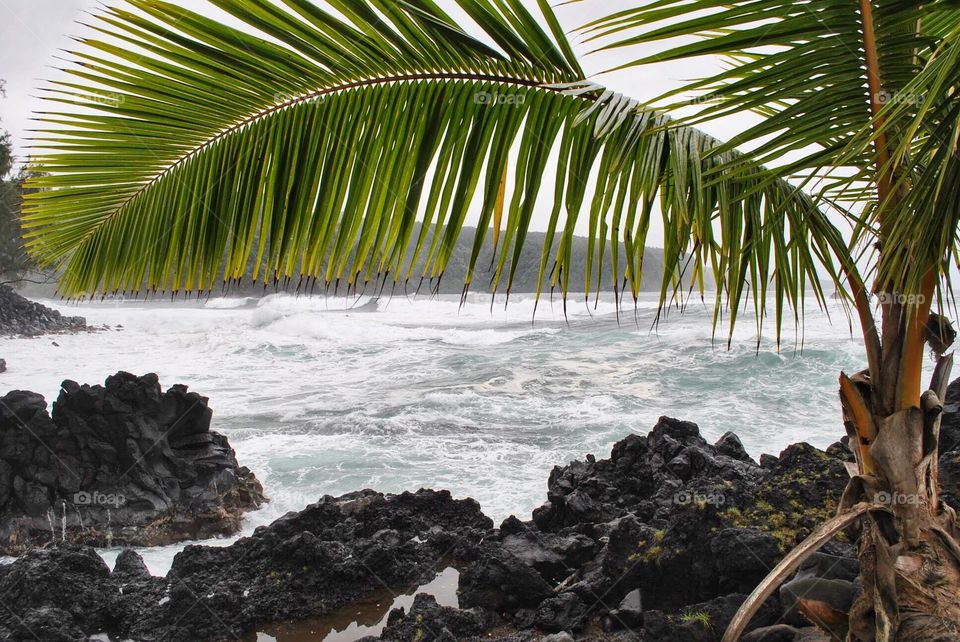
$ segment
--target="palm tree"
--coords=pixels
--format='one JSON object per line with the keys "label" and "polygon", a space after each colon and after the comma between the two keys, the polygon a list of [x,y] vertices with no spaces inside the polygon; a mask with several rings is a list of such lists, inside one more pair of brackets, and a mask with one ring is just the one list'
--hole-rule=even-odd
{"label": "palm tree", "polygon": [[[935,295],[942,306],[949,289],[949,260],[956,255],[960,189],[960,103],[955,95],[960,83],[960,15],[957,2],[905,2],[900,0],[712,1],[658,0],[605,18],[585,28],[593,39],[607,39],[604,47],[657,46],[657,54],[631,62],[632,67],[711,54],[727,58],[729,69],[710,78],[685,84],[678,93],[694,92],[708,105],[684,121],[688,126],[747,109],[762,115],[760,122],[718,149],[752,149],[717,172],[736,175],[742,167],[766,166],[769,181],[791,176],[820,203],[860,203],[848,254],[839,256],[863,331],[868,367],[857,375],[840,377],[840,403],[858,465],[836,519],[794,551],[754,594],[725,638],[734,641],[754,609],[805,555],[841,528],[868,512],[859,544],[864,591],[849,614],[850,640],[960,640],[958,521],[955,512],[940,502],[937,469],[939,421],[953,356],[943,356],[956,335],[944,318],[930,312]],[[938,360],[928,389],[924,392],[921,377],[926,342]],[[663,46],[666,39],[687,37],[685,44]],[[874,294],[879,302],[878,319],[868,297]],[[671,103],[673,94],[659,98]]]}
{"label": "palm tree", "polygon": [[[706,99],[696,116],[671,121],[663,110],[679,105],[672,94],[646,106],[588,81],[547,0],[456,0],[457,16],[448,15],[430,0],[328,0],[328,11],[307,0],[208,0],[230,16],[229,25],[159,0],[127,0],[127,8],[103,9],[91,27],[107,37],[83,39],[66,68],[70,78],[50,85],[32,160],[38,173],[25,206],[28,247],[40,264],[62,270],[61,293],[74,298],[114,292],[204,293],[247,277],[312,290],[315,285],[348,291],[438,283],[467,217],[479,220],[463,294],[473,283],[481,248],[492,236],[491,290],[509,292],[536,205],[545,190],[552,203],[537,282],[568,297],[571,239],[582,215],[590,232],[587,268],[572,287],[592,293],[609,277],[618,298],[638,295],[648,231],[657,218],[665,239],[661,310],[683,297],[687,285],[715,284],[714,326],[731,334],[740,314],[749,309],[760,331],[771,322],[779,345],[786,316],[799,324],[808,296],[826,306],[830,286],[857,312],[864,333],[868,368],[840,381],[843,417],[858,464],[839,515],[791,553],[745,605],[726,637],[735,640],[752,610],[811,550],[854,521],[862,520],[861,557],[865,589],[850,618],[852,640],[957,639],[960,548],[955,514],[938,500],[936,459],[939,418],[950,368],[946,322],[930,312],[935,295],[943,306],[959,214],[958,101],[960,13],[946,0],[919,5],[903,0],[739,0],[656,0],[586,27],[609,48],[654,42],[661,51],[634,64],[720,53],[731,61],[728,71],[681,88]],[[747,109],[761,114],[763,121],[727,143],[694,129],[700,122]],[[938,348],[931,390],[920,394],[925,342]],[[911,501],[878,503],[879,493]],[[671,47],[661,41],[686,36],[685,44]],[[469,18],[477,38],[459,26]]]}

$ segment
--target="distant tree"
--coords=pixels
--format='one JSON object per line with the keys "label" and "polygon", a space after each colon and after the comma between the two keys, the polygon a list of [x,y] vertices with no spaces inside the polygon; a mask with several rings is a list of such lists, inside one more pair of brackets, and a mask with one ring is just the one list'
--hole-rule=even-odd
{"label": "distant tree", "polygon": [[[13,155],[12,144],[9,132],[0,130],[0,159],[0,179],[3,179],[11,170],[13,163]],[[5,81],[0,80],[0,97],[5,97]]]}
{"label": "distant tree", "polygon": [[22,172],[6,180],[0,181],[0,284],[20,281],[30,269],[32,264],[23,246],[20,222],[20,211],[23,195],[23,189],[26,173]]}
{"label": "distant tree", "polygon": [[[3,130],[0,134],[0,284],[20,281],[31,268],[32,264],[23,246],[20,216],[27,172],[22,169],[16,174],[9,177],[15,161],[10,133]],[[0,96],[5,96],[5,83],[0,79]]]}

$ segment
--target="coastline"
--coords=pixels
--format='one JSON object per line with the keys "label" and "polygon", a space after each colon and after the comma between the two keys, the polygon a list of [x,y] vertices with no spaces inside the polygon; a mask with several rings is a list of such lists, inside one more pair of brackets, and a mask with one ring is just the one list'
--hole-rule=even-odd
{"label": "coastline", "polygon": [[[387,495],[365,490],[337,498],[328,496],[225,547],[191,545],[178,554],[167,577],[150,576],[138,555],[130,550],[120,554],[112,573],[91,548],[68,545],[31,553],[0,570],[0,590],[36,583],[45,590],[17,591],[12,613],[23,622],[42,623],[65,617],[61,629],[86,636],[103,630],[135,640],[219,640],[271,631],[287,642],[309,639],[297,622],[312,630],[350,610],[363,615],[363,599],[376,591],[398,594],[428,585],[446,568],[457,568],[457,605],[419,595],[402,611],[388,611],[386,617],[364,616],[384,640],[483,639],[565,639],[564,634],[591,639],[633,639],[644,630],[648,640],[716,640],[742,599],[778,559],[830,513],[846,482],[843,445],[821,451],[803,443],[788,447],[780,456],[753,462],[732,433],[709,445],[694,424],[663,417],[647,436],[632,434],[615,445],[608,460],[589,455],[551,472],[546,503],[528,520],[511,516],[496,528],[474,500],[456,500],[445,490]],[[836,600],[838,584],[852,600],[857,561],[849,539],[832,544],[793,580],[828,587],[824,600]],[[782,593],[762,610],[755,626],[774,626],[778,635],[813,635]],[[943,453],[948,484],[960,478],[960,452]],[[957,439],[954,415],[946,422],[945,439]],[[9,616],[0,622],[14,634]]]}

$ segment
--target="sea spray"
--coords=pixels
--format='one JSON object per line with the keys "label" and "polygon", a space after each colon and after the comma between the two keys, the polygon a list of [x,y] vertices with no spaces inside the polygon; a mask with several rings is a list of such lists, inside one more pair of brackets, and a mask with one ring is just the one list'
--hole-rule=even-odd
{"label": "sea spray", "polygon": [[[124,328],[100,333],[58,337],[59,348],[44,342],[0,338],[0,353],[34,366],[11,379],[0,378],[0,395],[14,389],[31,389],[55,400],[65,375],[81,383],[98,382],[119,369],[140,374],[156,372],[165,386],[181,383],[209,399],[214,412],[212,429],[228,436],[240,462],[261,478],[272,502],[245,517],[244,534],[326,494],[338,495],[364,488],[394,493],[426,487],[449,489],[456,497],[473,497],[496,522],[513,513],[525,520],[544,499],[543,483],[552,468],[591,453],[605,457],[613,443],[632,433],[646,433],[662,414],[697,421],[710,442],[730,430],[737,433],[754,459],[801,440],[824,448],[844,434],[837,418],[836,375],[863,363],[863,348],[844,325],[831,326],[818,310],[807,310],[803,354],[768,341],[757,352],[750,323],[739,325],[731,350],[712,346],[710,310],[691,305],[684,316],[673,314],[653,331],[655,299],[641,296],[637,320],[619,324],[609,302],[591,317],[583,306],[568,305],[569,326],[559,304],[553,313],[544,300],[532,325],[532,300],[520,294],[491,314],[488,297],[474,296],[459,310],[459,298],[396,297],[373,314],[349,311],[343,300],[276,295],[249,307],[204,308],[198,305],[140,302],[118,305],[51,306],[71,315],[84,315],[90,324]],[[144,552],[149,567],[162,574],[180,547],[157,547]]]}
{"label": "sea spray", "polygon": [[48,508],[46,512],[46,516],[50,527],[51,537],[51,543],[55,543],[55,524],[54,524],[56,516],[52,508]]}

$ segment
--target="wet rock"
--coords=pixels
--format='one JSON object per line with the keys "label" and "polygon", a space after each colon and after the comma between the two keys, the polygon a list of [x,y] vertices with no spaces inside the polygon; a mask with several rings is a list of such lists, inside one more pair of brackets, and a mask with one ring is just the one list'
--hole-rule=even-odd
{"label": "wet rock", "polygon": [[460,574],[458,591],[461,607],[481,607],[502,613],[512,613],[522,608],[536,607],[544,600],[553,595],[552,588],[535,569],[499,545],[491,542],[486,542],[479,548],[477,560]]}
{"label": "wet rock", "polygon": [[[695,424],[663,418],[648,436],[632,435],[614,445],[609,459],[587,458],[551,472],[546,503],[529,523],[511,516],[497,530],[473,500],[454,500],[446,490],[386,495],[369,490],[324,499],[286,516],[227,547],[189,546],[177,556],[167,577],[151,577],[136,552],[125,549],[104,581],[114,600],[105,628],[116,639],[211,641],[248,635],[262,623],[294,621],[328,615],[385,587],[405,590],[432,580],[440,564],[453,563],[459,571],[459,609],[440,607],[430,595],[418,595],[410,609],[391,611],[381,639],[409,641],[474,639],[525,641],[595,630],[598,639],[717,642],[745,597],[788,549],[831,513],[848,477],[839,458],[805,445],[793,445],[760,466],[750,460],[733,434],[712,445],[702,438]],[[791,582],[856,584],[858,569],[854,547],[848,543],[832,543],[805,563]],[[39,497],[36,489],[55,488],[57,477],[25,476],[17,472],[37,454],[13,441],[0,458],[0,492],[12,497]],[[765,633],[788,639],[805,621],[783,620],[784,607],[778,595],[764,604],[748,630],[772,626]],[[18,419],[39,429],[50,422],[41,400],[21,392]],[[82,446],[103,459],[122,458],[124,450],[102,430]],[[175,431],[179,447],[210,445],[204,431]],[[58,608],[72,612],[53,597],[22,604],[20,612]],[[68,383],[65,394],[76,396],[74,409],[99,403]],[[89,622],[67,621],[86,633]],[[0,567],[0,589],[10,571]],[[123,398],[105,404],[115,412]]]}
{"label": "wet rock", "polygon": [[[645,613],[644,626],[645,638],[661,642],[719,642],[724,632],[747,596],[742,594],[730,594],[703,603],[687,606],[679,612],[667,615],[659,611],[649,611]],[[777,621],[780,612],[779,603],[775,600],[770,600],[761,606],[760,610],[746,629],[752,631],[758,628],[771,625]]]}
{"label": "wet rock", "polygon": [[[507,533],[501,540],[502,547],[525,564],[535,569],[549,582],[556,583],[568,577],[585,563],[593,558],[598,549],[597,543],[589,537],[575,533],[562,535],[540,532],[534,525],[526,526],[517,521],[506,521]],[[503,527],[500,535],[504,534]]]}
{"label": "wet rock", "polygon": [[762,468],[770,468],[774,466],[777,462],[778,458],[772,455],[764,453],[760,455],[759,463]]}
{"label": "wet rock", "polygon": [[78,630],[88,635],[114,627],[119,607],[120,593],[111,581],[109,568],[92,548],[64,545],[50,549],[33,551],[15,561],[0,574],[0,593],[3,597],[4,609],[0,609],[0,628],[4,628],[15,637],[21,628],[32,621],[45,630],[49,628],[52,636],[60,635],[71,641]]}
{"label": "wet rock", "polygon": [[714,445],[717,453],[723,455],[748,463],[755,464],[754,460],[749,456],[737,435],[731,432],[726,432]]}
{"label": "wet rock", "polygon": [[741,638],[741,642],[796,642],[800,640],[801,632],[792,626],[780,624],[767,627],[759,628],[747,634]]}
{"label": "wet rock", "polygon": [[450,552],[443,543],[459,538],[476,544],[493,525],[474,500],[454,500],[447,491],[424,490],[389,496],[366,490],[337,498],[328,496],[296,513],[290,513],[227,547],[189,546],[176,556],[158,600],[148,612],[130,618],[123,632],[126,637],[148,642],[173,639],[206,640],[241,636],[259,623],[292,621],[324,616],[376,590],[408,588],[431,580],[441,559]]}
{"label": "wet rock", "polygon": [[126,578],[133,579],[150,577],[150,573],[141,556],[132,549],[126,548],[118,556],[115,562],[112,574],[114,578]]}
{"label": "wet rock", "polygon": [[827,579],[835,579],[853,581],[859,577],[860,567],[854,550],[850,550],[844,555],[837,555],[820,552],[814,553],[802,563],[794,577],[801,577],[812,576]]}
{"label": "wet rock", "polygon": [[84,632],[74,621],[72,614],[62,609],[51,607],[44,607],[37,609],[30,609],[7,626],[0,624],[0,638],[8,642],[34,642],[38,641],[47,642],[87,642],[88,637]]}
{"label": "wet rock", "polygon": [[415,596],[409,614],[404,614],[401,610],[395,617],[392,612],[387,626],[380,636],[381,640],[397,642],[429,642],[442,639],[460,639],[481,635],[498,624],[498,617],[491,612],[478,608],[468,610],[439,606],[433,596],[422,593]]}
{"label": "wet rock", "polygon": [[[534,521],[541,530],[555,532],[565,527],[580,527],[606,523],[630,513],[645,521],[671,513],[685,498],[676,496],[688,482],[710,479],[741,482],[759,477],[761,473],[754,464],[720,453],[700,436],[696,424],[663,417],[648,436],[631,435],[614,445],[610,459],[591,462],[573,462],[565,467],[557,467],[551,473],[548,483],[548,502],[534,512]],[[730,438],[725,443],[729,452],[737,451]]]}
{"label": "wet rock", "polygon": [[20,295],[7,285],[0,285],[0,336],[35,336],[47,334],[70,333],[90,330],[83,317],[65,317],[58,312],[40,304],[29,300]]}
{"label": "wet rock", "polygon": [[534,512],[534,523],[541,532],[563,533],[576,532],[589,536],[603,548],[601,553],[581,569],[571,591],[602,593],[614,605],[631,591],[640,588],[644,607],[667,612],[732,593],[749,593],[786,552],[832,515],[849,478],[841,460],[805,444],[787,447],[779,457],[767,457],[761,467],[748,457],[734,434],[725,435],[713,446],[704,441],[695,424],[663,417],[647,436],[631,435],[614,445],[609,460],[577,461],[551,472],[546,503]]}
{"label": "wet rock", "polygon": [[641,593],[639,589],[635,589],[624,597],[618,607],[610,612],[606,621],[606,627],[608,630],[631,629],[643,628],[643,613]]}
{"label": "wet rock", "polygon": [[209,430],[212,413],[205,398],[178,384],[163,393],[156,375],[136,376],[122,372],[107,379],[105,386],[87,386],[66,380],[50,415],[42,395],[16,390],[4,396],[0,405],[0,554],[16,554],[53,541],[95,545],[155,545],[236,533],[244,512],[258,508],[265,500],[260,484],[248,469],[239,465],[226,437]]}
{"label": "wet rock", "polygon": [[4,373],[7,369],[7,365],[5,360],[4,359],[0,359],[0,373]]}
{"label": "wet rock", "polygon": [[776,564],[780,557],[780,548],[775,538],[768,533],[756,529],[740,528],[727,528],[717,533],[710,543],[710,549],[715,562],[714,567],[718,573],[718,583],[735,591],[748,593],[761,581]]}
{"label": "wet rock", "polygon": [[535,626],[539,629],[547,632],[556,633],[563,631],[580,631],[584,626],[588,607],[573,593],[563,593],[558,596],[546,599],[537,608],[535,618]]}
{"label": "wet rock", "polygon": [[825,452],[829,455],[842,461],[851,462],[851,463],[855,462],[855,458],[849,447],[849,437],[844,437],[840,442],[836,442],[828,446]]}

